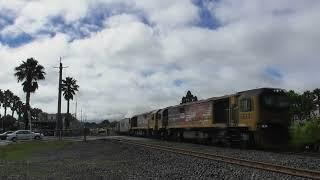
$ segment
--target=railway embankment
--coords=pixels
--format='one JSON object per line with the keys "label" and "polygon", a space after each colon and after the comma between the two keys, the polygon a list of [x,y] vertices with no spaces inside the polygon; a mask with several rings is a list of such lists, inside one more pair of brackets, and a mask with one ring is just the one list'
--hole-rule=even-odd
{"label": "railway embankment", "polygon": [[23,161],[4,161],[0,162],[1,167],[0,172],[2,179],[57,179],[302,179],[302,178],[251,168],[215,161],[178,154],[122,143],[118,141],[106,140],[96,140],[85,142],[75,142],[65,148],[41,151],[38,151],[29,158]]}
{"label": "railway embankment", "polygon": [[311,153],[303,152],[305,153],[299,152],[301,153],[293,152],[283,152],[259,150],[233,148],[222,147],[209,145],[196,144],[192,143],[179,142],[165,141],[154,139],[134,137],[128,137],[125,136],[116,138],[120,139],[145,142],[150,144],[171,147],[188,150],[199,152],[207,153],[215,155],[219,155],[229,157],[262,162],[267,163],[296,168],[301,168],[311,170],[315,170],[320,171],[320,153]]}

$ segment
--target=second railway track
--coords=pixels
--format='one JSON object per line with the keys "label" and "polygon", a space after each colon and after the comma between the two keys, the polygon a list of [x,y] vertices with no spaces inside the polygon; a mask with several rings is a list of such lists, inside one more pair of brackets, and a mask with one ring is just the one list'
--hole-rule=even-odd
{"label": "second railway track", "polygon": [[174,153],[200,158],[211,160],[218,161],[231,164],[238,165],[245,167],[253,168],[267,171],[285,174],[299,177],[315,179],[320,179],[320,171],[304,169],[297,168],[285,166],[262,162],[250,160],[242,159],[231,157],[221,155],[217,155],[209,153],[202,152],[189,150],[180,148],[164,146],[162,145],[158,145],[147,143],[138,142],[133,140],[117,139],[115,140],[120,141],[118,142],[139,146],[154,149],[160,150],[168,152]]}

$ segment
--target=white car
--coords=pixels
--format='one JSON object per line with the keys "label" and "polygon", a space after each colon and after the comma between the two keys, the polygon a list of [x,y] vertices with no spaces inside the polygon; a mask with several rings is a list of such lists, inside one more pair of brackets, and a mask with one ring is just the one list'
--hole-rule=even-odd
{"label": "white car", "polygon": [[35,139],[39,140],[42,139],[43,135],[39,133],[35,133],[29,130],[18,130],[10,134],[7,134],[7,140],[15,141],[20,140],[26,140]]}

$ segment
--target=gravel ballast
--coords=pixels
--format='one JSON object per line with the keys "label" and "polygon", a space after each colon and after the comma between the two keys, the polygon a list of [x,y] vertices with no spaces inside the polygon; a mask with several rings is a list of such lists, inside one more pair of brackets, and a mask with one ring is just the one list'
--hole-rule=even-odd
{"label": "gravel ballast", "polygon": [[63,149],[43,152],[35,153],[32,158],[25,161],[5,162],[0,162],[0,179],[91,179],[89,180],[98,179],[303,179],[301,178],[249,168],[208,160],[151,149],[141,147],[108,140],[99,140],[87,142],[77,142]]}
{"label": "gravel ballast", "polygon": [[[238,158],[244,159],[264,162],[274,164],[298,168],[320,171],[320,156],[310,156],[304,155],[283,153],[277,152],[266,151],[256,150],[245,149],[229,148],[205,145],[188,143],[181,143],[148,139],[148,143],[156,144],[187,149],[219,155]],[[140,141],[144,139],[145,138],[141,138]]]}

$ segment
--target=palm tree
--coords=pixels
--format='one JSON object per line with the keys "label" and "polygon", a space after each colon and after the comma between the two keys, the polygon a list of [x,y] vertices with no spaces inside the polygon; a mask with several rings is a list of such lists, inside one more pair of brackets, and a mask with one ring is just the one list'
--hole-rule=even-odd
{"label": "palm tree", "polygon": [[17,78],[18,82],[22,82],[23,90],[26,94],[26,106],[24,114],[25,125],[25,129],[27,129],[28,125],[28,117],[27,113],[30,109],[30,97],[31,93],[34,93],[38,88],[38,81],[40,80],[44,80],[45,78],[45,68],[41,65],[38,62],[38,61],[33,58],[30,58],[26,60],[28,61],[22,61],[21,65],[15,68],[15,74],[14,74]]}
{"label": "palm tree", "polygon": [[2,127],[3,131],[5,131],[4,124],[4,122],[2,121],[6,120],[7,116],[7,108],[10,108],[11,106],[11,100],[13,96],[13,94],[9,89],[3,92],[3,98],[2,105],[4,109],[4,114],[2,118],[1,119]]}
{"label": "palm tree", "polygon": [[17,104],[17,110],[16,111],[18,115],[18,129],[20,129],[20,126],[21,116],[25,110],[26,106],[25,105],[22,101],[18,101],[20,102]]}
{"label": "palm tree", "polygon": [[17,111],[19,103],[21,102],[19,97],[15,95],[12,97],[11,103],[13,104],[11,105],[12,115],[11,114],[12,118],[14,116],[14,112]]}
{"label": "palm tree", "polygon": [[4,118],[7,114],[7,108],[11,108],[11,103],[13,96],[14,96],[12,92],[8,89],[8,91],[7,89],[4,93],[3,103],[4,111]]}
{"label": "palm tree", "polygon": [[66,79],[64,80],[62,80],[62,89],[64,97],[67,102],[67,117],[65,122],[66,128],[69,128],[69,108],[70,100],[73,100],[73,96],[74,96],[79,87],[76,83],[77,81],[71,77],[66,77]]}

